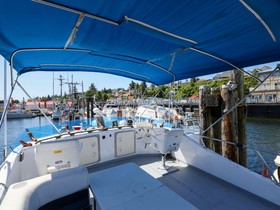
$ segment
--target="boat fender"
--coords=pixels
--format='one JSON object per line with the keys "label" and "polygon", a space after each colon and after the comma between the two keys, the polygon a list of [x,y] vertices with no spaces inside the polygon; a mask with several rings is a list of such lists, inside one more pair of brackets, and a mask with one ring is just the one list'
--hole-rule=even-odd
{"label": "boat fender", "polygon": [[266,178],[269,178],[268,169],[266,165],[264,164],[263,163],[262,172],[262,176]]}
{"label": "boat fender", "polygon": [[280,167],[280,155],[277,155],[275,159],[274,160],[275,165],[278,167]]}

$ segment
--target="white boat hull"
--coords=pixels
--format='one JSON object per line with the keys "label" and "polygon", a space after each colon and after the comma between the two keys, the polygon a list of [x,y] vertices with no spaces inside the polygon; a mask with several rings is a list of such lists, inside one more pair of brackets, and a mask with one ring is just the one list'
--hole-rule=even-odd
{"label": "white boat hull", "polygon": [[[171,137],[168,130],[162,128],[142,127],[140,126],[136,128],[114,128],[107,130],[99,130],[91,132],[83,131],[77,131],[75,135],[64,135],[59,139],[53,138],[34,145],[34,146],[22,148],[17,148],[16,152],[10,154],[1,167],[0,174],[0,183],[9,190],[4,198],[6,191],[3,187],[3,204],[15,197],[10,191],[10,187],[19,182],[26,181],[53,173],[78,167],[83,165],[88,167],[114,164],[114,161],[129,160],[134,157],[142,158],[143,160],[151,155],[158,155],[158,161],[139,166],[155,178],[159,178],[170,172],[167,170],[160,169],[161,164],[160,160],[160,156],[164,154],[168,147],[163,146],[161,150],[153,148],[153,136],[160,136],[160,139],[168,142],[167,145],[174,145],[169,140],[164,138],[164,135]],[[270,202],[280,206],[279,196],[280,192],[280,188],[270,180],[263,177],[241,166],[226,159],[210,150],[205,148],[196,141],[192,135],[182,135],[178,147],[173,149],[171,153],[176,162],[181,164],[177,171],[184,168],[191,166],[199,169],[210,176],[214,176],[237,187],[249,192]],[[167,162],[167,167],[175,167]],[[73,184],[77,181],[73,179]],[[177,141],[175,137],[174,141]]]}

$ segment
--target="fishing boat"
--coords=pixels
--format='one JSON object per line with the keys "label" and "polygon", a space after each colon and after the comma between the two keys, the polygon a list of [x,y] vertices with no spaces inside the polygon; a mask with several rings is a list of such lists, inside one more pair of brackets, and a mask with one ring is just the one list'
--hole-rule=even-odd
{"label": "fishing boat", "polygon": [[[280,5],[278,0],[264,1],[240,0],[187,1],[183,0],[140,0],[65,1],[59,0],[2,0],[0,10],[0,54],[10,63],[12,87],[8,102],[16,85],[29,95],[18,81],[20,75],[36,71],[84,71],[118,75],[159,85],[171,83],[183,79],[235,69],[242,71],[244,67],[280,60],[280,32],[279,23]],[[183,129],[167,125],[156,127],[147,122],[137,122],[119,126],[92,128],[84,128],[62,132],[50,121],[58,133],[38,137],[28,129],[28,139],[24,140],[8,155],[7,150],[8,145],[5,141],[5,158],[0,169],[0,208],[5,210],[42,209],[174,209],[280,209],[280,188],[278,183],[231,161],[205,147],[201,141],[194,140],[193,134],[184,133]],[[1,117],[0,126],[4,123],[5,114]],[[14,68],[17,73],[15,78],[13,74]]]}

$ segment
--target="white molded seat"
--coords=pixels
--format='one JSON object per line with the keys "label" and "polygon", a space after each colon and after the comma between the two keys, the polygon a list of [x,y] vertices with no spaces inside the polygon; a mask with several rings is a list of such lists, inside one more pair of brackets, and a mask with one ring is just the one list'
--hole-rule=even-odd
{"label": "white molded seat", "polygon": [[8,190],[6,195],[1,205],[1,209],[6,210],[20,210],[25,209],[32,210],[36,210],[40,207],[50,202],[63,197],[71,194],[89,188],[89,183],[88,172],[85,166],[78,167],[49,174],[28,180],[21,182],[16,183],[11,185]]}

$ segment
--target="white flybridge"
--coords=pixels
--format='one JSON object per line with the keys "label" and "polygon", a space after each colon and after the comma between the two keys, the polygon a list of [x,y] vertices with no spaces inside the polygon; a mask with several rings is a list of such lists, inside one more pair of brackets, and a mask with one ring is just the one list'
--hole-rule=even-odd
{"label": "white flybridge", "polygon": [[[1,209],[40,209],[65,208],[69,205],[76,207],[72,209],[93,208],[100,209],[138,209],[139,205],[147,209],[152,208],[168,209],[172,207],[179,209],[228,209],[235,205],[244,208],[277,209],[280,204],[278,200],[279,186],[272,181],[228,160],[206,148],[192,139],[192,135],[183,135],[183,129],[154,127],[146,123],[138,123],[133,127],[110,128],[105,130],[99,129],[90,129],[70,132],[31,141],[27,147],[19,147],[7,157],[2,165],[0,173],[1,191]],[[201,201],[202,197],[206,201]],[[71,199],[74,195],[75,199]]]}
{"label": "white flybridge", "polygon": [[[12,86],[8,102],[16,85],[20,87],[31,100],[29,95],[18,81],[20,74],[37,71],[82,71],[112,74],[159,85],[233,69],[242,70],[246,67],[280,60],[280,35],[279,22],[280,7],[278,0],[262,1],[240,0],[214,1],[168,0],[134,0],[124,1],[105,0],[101,1],[23,0],[2,0],[0,10],[0,53],[10,64]],[[0,168],[0,208],[5,210],[70,209],[169,209],[183,210],[188,209],[280,209],[280,188],[278,184],[226,159],[207,148],[198,141],[198,135],[185,132],[175,126],[157,126],[148,122],[138,122],[97,128],[83,127],[79,130],[72,130],[61,131],[50,121],[57,133],[38,138],[35,133],[28,132],[30,139],[24,141],[6,157]],[[0,123],[1,128],[7,109],[7,102]],[[13,68],[18,74],[14,79]],[[240,99],[237,103],[242,103],[245,99]]]}

